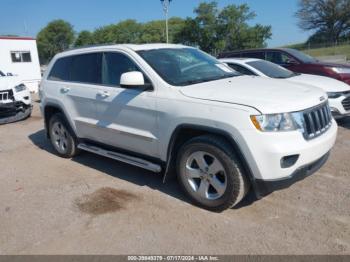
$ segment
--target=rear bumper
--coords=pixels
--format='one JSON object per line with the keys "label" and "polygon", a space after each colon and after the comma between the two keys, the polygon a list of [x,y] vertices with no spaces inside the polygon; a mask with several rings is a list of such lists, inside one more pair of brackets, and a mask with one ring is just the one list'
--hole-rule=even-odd
{"label": "rear bumper", "polygon": [[319,170],[326,162],[329,157],[330,151],[323,156],[319,159],[311,163],[306,165],[299,168],[289,176],[282,179],[270,181],[266,180],[256,179],[255,182],[254,188],[257,198],[261,198],[275,191],[287,188],[299,181],[313,174]]}

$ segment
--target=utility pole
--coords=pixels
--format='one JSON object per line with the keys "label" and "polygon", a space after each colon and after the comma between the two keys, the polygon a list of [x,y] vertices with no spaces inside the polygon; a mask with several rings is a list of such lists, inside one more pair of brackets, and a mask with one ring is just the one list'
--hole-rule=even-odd
{"label": "utility pole", "polygon": [[166,42],[169,43],[169,34],[168,21],[168,17],[170,2],[173,0],[160,0],[163,6],[163,10],[165,15],[166,27]]}

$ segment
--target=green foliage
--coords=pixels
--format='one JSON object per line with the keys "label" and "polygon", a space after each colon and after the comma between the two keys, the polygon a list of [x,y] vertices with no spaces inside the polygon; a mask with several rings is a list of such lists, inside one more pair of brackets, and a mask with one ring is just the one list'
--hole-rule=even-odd
{"label": "green foliage", "polygon": [[[216,1],[200,3],[198,7],[194,10],[195,17],[185,19],[174,17],[169,19],[169,41],[172,43],[181,43],[192,46],[196,46],[209,53],[216,54],[222,51],[250,48],[256,48],[265,46],[265,41],[271,37],[271,27],[258,24],[251,26],[247,23],[257,15],[245,4],[241,5],[229,5],[220,10]],[[95,44],[152,43],[160,43],[166,41],[165,20],[157,20],[144,23],[140,23],[135,20],[130,19],[114,24],[103,26],[91,32],[84,30],[79,33],[75,42],[74,37],[73,27],[68,23],[62,20],[55,20],[48,24],[45,28],[41,30],[37,37],[40,57],[42,62],[45,63],[51,59],[55,54],[64,50],[71,46],[74,41],[74,46],[78,47]]]}
{"label": "green foliage", "polygon": [[251,26],[247,23],[257,15],[245,4],[239,5],[229,5],[221,10],[218,9],[217,1],[206,3],[202,3],[194,11],[196,15],[195,19],[189,18],[186,19],[184,27],[175,38],[177,41],[185,44],[197,46],[206,51],[212,53],[216,53],[224,51],[240,49],[264,47],[266,40],[271,37],[271,27],[258,24],[254,26]]}
{"label": "green foliage", "polygon": [[337,43],[342,38],[350,37],[350,0],[299,0],[299,8],[296,15],[299,19],[299,24],[300,28],[306,31],[312,30],[317,32],[311,37],[310,41],[317,41]]}
{"label": "green foliage", "polygon": [[37,36],[37,43],[41,62],[44,63],[48,62],[54,55],[70,47],[74,40],[74,35],[73,26],[67,22],[60,20],[55,20],[50,22],[47,26],[40,31]]}
{"label": "green foliage", "polygon": [[80,32],[74,44],[77,47],[90,45],[94,44],[94,39],[92,33],[88,31],[85,30]]}

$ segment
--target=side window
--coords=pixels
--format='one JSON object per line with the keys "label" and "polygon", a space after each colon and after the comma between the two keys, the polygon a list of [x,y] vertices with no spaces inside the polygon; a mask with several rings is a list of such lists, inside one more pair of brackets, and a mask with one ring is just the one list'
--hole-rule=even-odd
{"label": "side window", "polygon": [[266,60],[270,61],[271,62],[275,63],[279,65],[284,65],[288,63],[289,61],[293,61],[296,59],[294,59],[290,56],[287,54],[283,52],[275,51],[269,51],[271,52],[267,52]]}
{"label": "side window", "polygon": [[252,71],[240,65],[229,63],[228,65],[233,69],[238,72],[244,75],[256,75],[256,74],[252,72]]}
{"label": "side window", "polygon": [[101,84],[101,69],[102,57],[102,53],[90,53],[92,54],[77,55],[72,57],[71,68],[71,81],[76,82],[91,84]]}
{"label": "side window", "polygon": [[61,58],[56,61],[50,73],[48,78],[49,80],[60,81],[69,81],[70,79],[70,71],[71,61],[71,57],[64,57],[66,58]]}
{"label": "side window", "polygon": [[[111,52],[112,53],[104,53],[103,58],[102,81],[103,85],[114,86],[119,86],[120,84],[120,79],[122,74],[128,72],[136,71],[140,71],[140,70],[130,58],[123,54],[119,53],[115,53]],[[145,78],[145,82],[147,82],[146,76]]]}
{"label": "side window", "polygon": [[242,57],[249,58],[254,58],[261,59],[265,60],[265,52],[261,51],[262,52],[250,52],[244,53],[243,52]]}

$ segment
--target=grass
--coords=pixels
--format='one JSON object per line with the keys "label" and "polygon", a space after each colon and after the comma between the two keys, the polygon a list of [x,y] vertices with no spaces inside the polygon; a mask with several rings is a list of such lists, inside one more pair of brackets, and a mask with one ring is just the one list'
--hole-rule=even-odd
{"label": "grass", "polygon": [[326,56],[341,55],[345,55],[349,61],[350,59],[350,44],[346,45],[344,45],[333,47],[322,48],[312,49],[307,49],[301,50],[304,52],[314,57]]}

